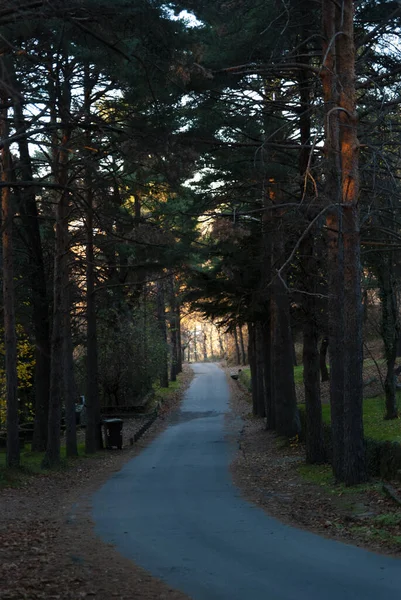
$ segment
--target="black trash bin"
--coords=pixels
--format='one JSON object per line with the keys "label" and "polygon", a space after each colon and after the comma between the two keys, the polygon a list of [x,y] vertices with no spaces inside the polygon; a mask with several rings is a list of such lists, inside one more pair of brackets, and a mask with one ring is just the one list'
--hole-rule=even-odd
{"label": "black trash bin", "polygon": [[103,420],[104,431],[105,437],[105,445],[107,449],[111,449],[113,447],[117,447],[118,449],[122,449],[123,441],[122,431],[123,425],[123,419],[114,418],[112,419],[107,419]]}

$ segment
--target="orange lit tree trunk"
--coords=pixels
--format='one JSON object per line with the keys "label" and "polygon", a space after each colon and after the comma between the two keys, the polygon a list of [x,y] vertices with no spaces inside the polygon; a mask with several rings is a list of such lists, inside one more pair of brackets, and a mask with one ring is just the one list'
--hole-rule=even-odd
{"label": "orange lit tree trunk", "polygon": [[322,6],[323,28],[323,63],[322,77],[325,106],[325,146],[326,160],[325,167],[326,195],[329,207],[326,225],[328,237],[329,317],[329,343],[331,370],[330,379],[331,391],[333,450],[333,470],[336,478],[350,485],[365,481],[366,475],[362,415],[362,366],[363,362],[362,345],[362,314],[360,248],[358,197],[359,190],[358,149],[355,88],[355,55],[353,21],[354,9],[352,0],[344,0],[338,4],[328,0],[323,0]]}

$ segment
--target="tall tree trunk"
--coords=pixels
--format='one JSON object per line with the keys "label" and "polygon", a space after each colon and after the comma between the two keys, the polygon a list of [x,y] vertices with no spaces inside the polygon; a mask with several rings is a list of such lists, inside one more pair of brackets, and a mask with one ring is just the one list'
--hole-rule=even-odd
{"label": "tall tree trunk", "polygon": [[266,405],[265,382],[265,371],[266,363],[265,365],[264,341],[263,337],[264,333],[262,323],[257,321],[254,325],[255,333],[254,331],[255,338],[254,342],[256,374],[256,392],[255,405],[256,410],[255,414],[263,419],[266,415]]}
{"label": "tall tree trunk", "polygon": [[204,329],[202,327],[202,342],[203,356],[203,360],[205,363],[208,359],[207,346],[207,335]]}
{"label": "tall tree trunk", "polygon": [[[94,230],[94,195],[93,191],[95,170],[92,164],[92,157],[88,154],[85,177],[86,191],[86,307],[87,329],[86,350],[87,354],[86,371],[86,418],[85,441],[85,451],[89,454],[94,453],[103,447],[103,443],[101,431],[101,418],[99,388],[98,357],[97,326],[96,306],[95,273]],[[86,135],[86,144],[90,148],[91,100],[91,95],[96,79],[91,76],[90,67],[86,64],[84,73],[85,113],[88,129]]]}
{"label": "tall tree trunk", "polygon": [[198,362],[197,345],[197,331],[195,326],[194,331],[194,361],[197,362]]}
{"label": "tall tree trunk", "polygon": [[[318,310],[316,298],[317,285],[316,276],[318,270],[315,256],[314,237],[316,231],[312,230],[304,237],[300,247],[300,253],[302,260],[304,294],[302,296],[303,320],[303,374],[305,397],[306,427],[306,462],[313,464],[324,463],[326,458],[323,436],[323,429],[320,387],[320,371],[318,343],[319,334],[318,323]],[[312,165],[312,157],[309,148],[311,133],[311,103],[310,74],[302,67],[298,73],[298,79],[301,109],[300,118],[300,141],[302,146],[299,157],[299,169],[301,177],[301,185],[300,192],[301,196],[312,207],[314,198],[314,190],[311,186],[308,172]],[[306,7],[303,3],[301,7],[302,23],[302,42],[299,47],[300,57],[296,60],[301,63],[308,62],[308,44],[309,34],[307,23]]]}
{"label": "tall tree trunk", "polygon": [[69,291],[66,287],[68,279],[68,254],[69,250],[68,237],[69,205],[68,178],[68,150],[71,134],[71,129],[68,124],[71,99],[70,80],[68,73],[68,58],[63,75],[64,84],[60,83],[61,68],[58,64],[58,72],[55,81],[49,80],[49,95],[51,99],[52,111],[51,116],[54,126],[57,121],[56,105],[61,119],[64,125],[60,140],[57,135],[53,140],[53,177],[60,186],[61,190],[56,209],[54,272],[53,315],[51,346],[50,399],[49,404],[48,427],[48,439],[46,451],[42,464],[44,468],[50,468],[57,467],[60,463],[60,432],[61,410],[64,393],[64,367],[65,363],[64,346],[65,309],[67,305],[65,295]]}
{"label": "tall tree trunk", "polygon": [[[1,179],[3,185],[2,192],[2,224],[3,228],[2,239],[3,263],[3,290],[5,357],[6,383],[7,430],[6,467],[19,467],[20,461],[19,436],[18,401],[17,351],[15,308],[14,273],[13,242],[13,222],[14,214],[10,190],[11,155],[7,141],[9,134],[8,112],[7,108],[2,108],[1,113],[0,129],[1,133],[1,139],[5,141],[1,153],[2,168]],[[2,105],[7,105],[9,100],[8,96],[3,89],[0,96]],[[3,62],[3,74],[7,68]]]}
{"label": "tall tree trunk", "polygon": [[306,462],[313,464],[320,464],[325,462],[326,458],[323,437],[322,409],[320,391],[320,368],[318,344],[319,333],[317,321],[317,313],[316,298],[313,294],[316,289],[316,280],[314,274],[316,270],[316,265],[314,259],[314,245],[312,233],[303,240],[301,251],[303,257],[304,275],[304,287],[308,293],[303,295],[303,310],[304,314],[303,337],[303,374],[305,393],[306,425]]}
{"label": "tall tree trunk", "polygon": [[241,363],[242,365],[246,365],[246,358],[247,360],[246,354],[244,340],[242,328],[241,324],[238,328],[239,334],[239,339],[241,354]]}
{"label": "tall tree trunk", "polygon": [[257,352],[256,341],[256,327],[254,323],[248,322],[248,350],[251,380],[252,408],[253,415],[257,416],[259,409],[259,399],[260,395],[259,390],[260,378],[258,375]]}
{"label": "tall tree trunk", "polygon": [[341,10],[337,7],[341,20],[338,25],[337,48],[338,73],[340,77],[339,86],[340,93],[339,102],[341,110],[336,112],[340,122],[341,157],[342,167],[342,186],[344,269],[344,326],[346,334],[345,340],[344,419],[344,480],[347,485],[353,485],[365,481],[367,476],[363,426],[363,375],[362,307],[359,210],[358,204],[359,196],[359,142],[357,136],[356,98],[355,85],[355,54],[353,21],[354,17],[354,4],[352,0],[344,0]]}
{"label": "tall tree trunk", "polygon": [[266,422],[266,430],[274,430],[276,426],[275,411],[275,407],[272,387],[271,368],[272,353],[271,350],[271,323],[270,312],[269,310],[268,317],[261,325],[261,350],[263,358],[263,380],[264,398]]}
{"label": "tall tree trunk", "polygon": [[[281,276],[275,275],[271,290],[270,307],[272,334],[272,365],[271,369],[273,394],[275,405],[275,415],[276,431],[282,436],[293,437],[300,433],[300,425],[295,388],[292,349],[293,344],[290,317],[290,306],[289,297],[285,282],[286,273],[282,271]],[[285,254],[284,241],[282,237],[276,233],[273,239],[270,261],[278,267],[282,264]],[[278,202],[280,195],[280,190],[274,190],[273,185],[269,196],[273,201]],[[282,217],[279,210],[275,215],[277,232],[280,228],[279,224]]]}
{"label": "tall tree trunk", "polygon": [[158,324],[162,345],[160,372],[160,386],[165,388],[169,386],[168,369],[168,351],[167,332],[166,323],[165,302],[164,285],[163,280],[159,280],[156,285],[157,295],[157,314]]}
{"label": "tall tree trunk", "polygon": [[221,358],[224,358],[225,354],[225,348],[224,350],[223,340],[221,335],[219,331],[218,332],[218,341],[220,350]]}
{"label": "tall tree trunk", "polygon": [[[64,288],[65,282],[65,273],[67,269],[68,235],[68,192],[62,191],[56,209],[56,225],[54,271],[53,324],[51,342],[51,361],[50,394],[48,428],[48,442],[43,464],[44,468],[51,468],[60,465],[60,431],[61,409],[63,395],[64,371],[64,330],[65,322],[63,313],[65,305],[64,296],[66,292]],[[65,167],[67,159],[66,150],[67,137],[65,135],[62,142],[63,148],[60,152],[64,157],[60,157],[60,168]]]}
{"label": "tall tree trunk", "polygon": [[172,274],[167,278],[168,288],[168,301],[170,306],[169,321],[170,334],[171,354],[171,360],[170,379],[172,382],[176,381],[177,375],[177,360],[178,346],[177,323],[176,298],[175,293],[175,288],[174,275]]}
{"label": "tall tree trunk", "polygon": [[77,401],[77,390],[75,382],[73,355],[73,345],[71,325],[70,304],[70,296],[68,270],[64,274],[64,286],[67,290],[64,292],[63,323],[64,338],[63,340],[64,346],[63,350],[64,366],[64,395],[66,435],[66,457],[73,457],[78,456],[76,428],[76,416],[75,405]]}
{"label": "tall tree trunk", "polygon": [[272,351],[273,357],[272,364],[275,410],[276,431],[280,435],[292,437],[300,433],[300,425],[296,399],[292,353],[292,338],[290,326],[290,311],[288,295],[281,280],[276,278],[272,296],[272,308],[273,340]]}
{"label": "tall tree trunk", "polygon": [[366,481],[366,470],[363,432],[362,329],[360,242],[358,200],[359,185],[357,125],[355,99],[355,56],[353,22],[354,8],[352,0],[343,0],[342,5],[338,5],[329,0],[323,0],[323,55],[325,59],[322,71],[322,76],[326,115],[326,183],[331,204],[337,204],[328,216],[327,225],[329,237],[329,345],[331,364],[331,372],[333,448],[333,469],[335,476],[350,485]]}
{"label": "tall tree trunk", "polygon": [[[35,335],[35,371],[34,380],[35,402],[34,430],[32,444],[32,451],[44,451],[47,443],[48,413],[50,377],[50,337],[49,304],[41,238],[35,188],[31,186],[21,190],[20,217],[23,225],[28,251],[30,285],[32,293],[32,316]],[[22,180],[28,182],[34,182],[32,165],[27,138],[21,137],[18,142],[19,154],[19,168]],[[21,100],[17,99],[14,105],[14,120],[16,129],[23,132],[26,128]],[[15,72],[12,76],[16,79]]]}
{"label": "tall tree trunk", "polygon": [[386,409],[386,413],[385,418],[390,420],[398,417],[397,401],[396,396],[396,381],[394,373],[399,335],[399,326],[398,311],[394,277],[393,258],[393,254],[391,251],[387,257],[382,257],[385,264],[381,261],[377,271],[377,276],[379,285],[382,313],[381,328],[381,332],[384,345],[387,370],[385,381]]}
{"label": "tall tree trunk", "polygon": [[210,326],[209,333],[209,345],[210,357],[212,361],[214,359],[214,355],[213,336],[213,328],[214,327]]}
{"label": "tall tree trunk", "polygon": [[181,316],[180,303],[177,298],[176,307],[176,315],[177,337],[177,374],[182,373],[182,366],[183,358],[182,347],[181,324]]}
{"label": "tall tree trunk", "polygon": [[323,68],[321,73],[325,106],[325,146],[327,203],[334,206],[328,211],[326,220],[328,263],[328,331],[330,366],[330,391],[331,413],[332,443],[332,461],[333,473],[337,480],[343,480],[344,470],[344,374],[343,350],[344,346],[343,283],[343,258],[341,232],[342,228],[341,212],[339,206],[341,202],[341,167],[339,151],[339,129],[337,120],[334,113],[338,103],[338,93],[336,87],[335,68],[335,42],[336,36],[335,5],[329,0],[323,0],[322,8],[323,28],[323,55],[324,59]]}
{"label": "tall tree trunk", "polygon": [[236,363],[237,365],[241,364],[240,352],[238,340],[237,328],[235,325],[233,329],[233,334],[235,346],[235,351]]}
{"label": "tall tree trunk", "polygon": [[328,336],[324,336],[321,341],[320,349],[319,354],[320,370],[321,378],[321,382],[326,382],[330,379],[326,361],[327,352],[329,344]]}

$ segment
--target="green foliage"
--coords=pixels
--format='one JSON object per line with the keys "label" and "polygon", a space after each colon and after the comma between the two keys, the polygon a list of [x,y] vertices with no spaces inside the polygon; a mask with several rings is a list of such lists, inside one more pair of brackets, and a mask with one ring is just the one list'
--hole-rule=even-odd
{"label": "green foliage", "polygon": [[[399,419],[391,420],[384,420],[385,408],[385,396],[381,395],[374,398],[369,398],[364,400],[363,409],[364,432],[366,438],[378,441],[390,441],[401,442],[401,422]],[[330,405],[323,405],[322,409],[323,419],[326,424],[330,424]],[[398,392],[397,396],[399,402],[400,396]]]}
{"label": "green foliage", "polygon": [[[34,355],[35,349],[29,338],[21,325],[17,325],[17,361],[18,391],[20,396],[28,394],[32,387],[33,383],[33,378],[35,363],[35,359]],[[4,365],[5,356],[4,339],[4,331],[0,330],[0,415],[0,428],[5,424],[7,412],[6,407],[6,375]],[[21,415],[23,417],[32,416],[32,407],[31,403],[27,402],[24,409],[27,414]]]}
{"label": "green foliage", "polygon": [[343,484],[336,484],[332,471],[331,466],[327,464],[321,465],[316,465],[302,464],[298,466],[298,472],[305,481],[324,487],[326,491],[332,494],[337,495],[352,494],[356,491],[362,492],[379,488],[379,483],[371,483],[354,486],[346,486]]}
{"label": "green foliage", "polygon": [[246,368],[242,368],[238,378],[241,383],[250,391],[251,391],[251,376],[250,369],[251,368],[247,367]]}
{"label": "green foliage", "polygon": [[[141,302],[139,306],[130,310],[126,307],[121,306],[103,311],[100,316],[98,330],[98,340],[99,382],[101,406],[106,407],[132,407],[140,404],[144,396],[152,390],[152,386],[159,378],[164,354],[166,350],[154,313],[153,303],[147,300]],[[80,388],[85,389],[86,359],[84,353],[77,361]]]}
{"label": "green foliage", "polygon": [[376,516],[374,519],[375,522],[382,525],[387,526],[397,525],[401,523],[401,512],[397,512],[399,513],[386,513]]}

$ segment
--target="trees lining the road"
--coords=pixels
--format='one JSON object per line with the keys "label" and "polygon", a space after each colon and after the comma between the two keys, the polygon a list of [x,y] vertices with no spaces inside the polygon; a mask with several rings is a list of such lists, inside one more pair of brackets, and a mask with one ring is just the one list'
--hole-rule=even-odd
{"label": "trees lining the road", "polygon": [[[397,417],[393,371],[398,334],[397,288],[398,258],[398,52],[392,42],[399,37],[400,8],[393,2],[320,1],[312,15],[307,2],[274,3],[226,2],[117,3],[87,1],[68,4],[61,2],[11,5],[0,17],[4,40],[2,75],[3,205],[14,211],[13,254],[7,253],[7,219],[3,216],[3,273],[17,288],[4,296],[5,331],[11,341],[16,329],[6,302],[15,301],[17,318],[36,346],[36,373],[30,401],[34,404],[35,424],[34,449],[46,449],[45,464],[52,467],[60,462],[60,419],[65,408],[68,454],[75,455],[74,398],[79,385],[87,397],[86,451],[99,449],[100,404],[129,402],[149,390],[155,379],[174,381],[189,343],[196,343],[195,357],[214,353],[206,333],[180,332],[182,301],[218,324],[221,332],[232,332],[239,362],[245,362],[244,331],[248,332],[254,415],[266,418],[267,427],[292,438],[300,433],[293,374],[293,337],[302,331],[307,430],[307,461],[320,463],[326,458],[322,442],[319,339],[329,340],[334,476],[349,484],[365,480],[362,419],[362,284],[379,286],[383,310],[382,330],[388,366],[386,389],[388,418]],[[17,395],[8,392],[9,462],[18,463]],[[199,20],[195,27],[171,18],[181,10],[191,11]],[[16,361],[10,345],[8,379],[12,387]],[[14,258],[16,276],[12,276],[10,257]]]}

